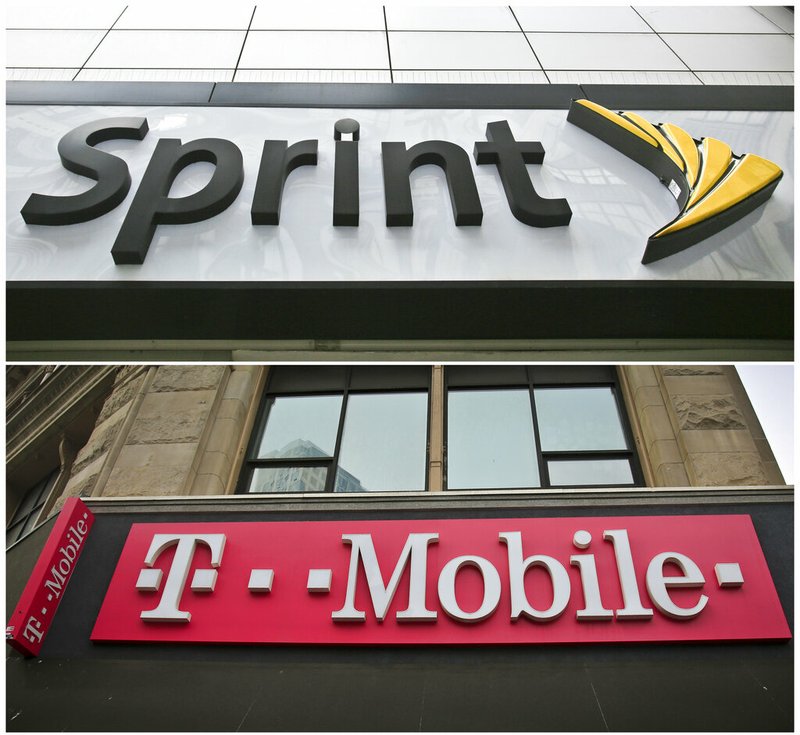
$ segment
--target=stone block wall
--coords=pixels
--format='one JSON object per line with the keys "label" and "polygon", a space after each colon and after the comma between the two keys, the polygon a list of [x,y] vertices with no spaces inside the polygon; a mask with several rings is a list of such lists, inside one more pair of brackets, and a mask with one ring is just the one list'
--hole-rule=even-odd
{"label": "stone block wall", "polygon": [[784,481],[734,366],[622,366],[621,372],[631,408],[631,416],[645,469],[651,484],[656,487],[673,486],[781,485]]}
{"label": "stone block wall", "polygon": [[191,495],[212,495],[233,492],[260,400],[263,385],[268,369],[256,366],[230,367],[228,379],[220,395],[218,406],[210,423],[206,444],[196,456],[191,483]]}
{"label": "stone block wall", "polygon": [[129,415],[134,399],[140,392],[147,376],[148,369],[144,367],[120,367],[115,377],[114,386],[111,393],[104,403],[88,441],[78,452],[71,468],[70,475],[63,491],[53,505],[52,510],[58,512],[68,498],[79,496],[86,497],[92,495],[100,477],[108,466],[110,453],[122,430]]}
{"label": "stone block wall", "polygon": [[215,365],[211,366],[162,366],[121,368],[111,394],[106,401],[89,441],[78,453],[67,485],[56,505],[57,510],[67,498],[75,495],[114,497],[147,496],[180,496],[204,494],[224,494],[232,491],[237,470],[258,400],[260,382],[265,371],[262,367]]}

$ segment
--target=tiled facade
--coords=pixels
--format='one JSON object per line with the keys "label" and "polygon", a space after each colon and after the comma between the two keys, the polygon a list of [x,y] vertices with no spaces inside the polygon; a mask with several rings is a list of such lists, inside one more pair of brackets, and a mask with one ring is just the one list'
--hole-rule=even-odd
{"label": "tiled facade", "polygon": [[326,4],[313,5],[231,2],[208,5],[112,1],[105,3],[74,3],[50,7],[14,1],[7,9],[7,80],[413,83],[549,83],[793,85],[793,12],[781,6],[689,7],[552,7],[518,6],[432,7]]}

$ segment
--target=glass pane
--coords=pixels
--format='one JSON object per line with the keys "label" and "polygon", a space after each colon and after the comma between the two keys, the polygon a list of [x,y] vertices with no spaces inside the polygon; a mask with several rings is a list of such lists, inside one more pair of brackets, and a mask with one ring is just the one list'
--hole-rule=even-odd
{"label": "glass pane", "polygon": [[341,394],[330,396],[306,396],[276,397],[269,411],[266,428],[263,435],[257,458],[268,458],[331,457],[334,452],[342,399]]}
{"label": "glass pane", "polygon": [[355,366],[351,369],[350,384],[350,391],[381,390],[427,390],[430,383],[430,366],[426,365],[413,366],[405,365],[375,365],[371,366]]}
{"label": "glass pane", "polygon": [[425,465],[427,441],[427,393],[393,393],[389,394],[360,394],[350,395],[348,402],[336,481],[335,492],[347,492],[403,490],[425,490]]}
{"label": "glass pane", "polygon": [[51,474],[43,485],[38,495],[37,501],[37,505],[43,506],[57,479],[60,473],[60,469],[55,469]]}
{"label": "glass pane", "polygon": [[293,365],[291,366],[275,366],[270,369],[268,387],[271,394],[333,393],[342,392],[346,384],[346,366]]}
{"label": "glass pane", "polygon": [[45,488],[47,483],[46,479],[42,480],[35,486],[29,490],[27,492],[19,506],[16,510],[13,516],[13,520],[18,520],[28,515],[38,501],[43,488]]}
{"label": "glass pane", "polygon": [[6,534],[6,546],[9,546],[15,542],[20,538],[23,526],[23,522],[20,522],[8,528]]}
{"label": "glass pane", "polygon": [[588,387],[584,388],[538,388],[534,392],[542,451],[617,450],[627,449],[615,400],[610,387]]}
{"label": "glass pane", "polygon": [[521,365],[491,365],[469,364],[468,365],[446,366],[446,376],[447,384],[450,388],[473,387],[479,388],[488,386],[497,387],[516,387],[528,384],[528,375],[526,367]]}
{"label": "glass pane", "polygon": [[248,490],[249,493],[283,493],[324,492],[327,472],[327,467],[281,467],[279,468],[255,468]]}
{"label": "glass pane", "polygon": [[611,460],[572,460],[568,461],[554,460],[548,462],[548,468],[551,486],[569,486],[584,485],[588,486],[611,485],[629,485],[633,483],[633,478],[629,461],[625,459],[615,459]]}
{"label": "glass pane", "polygon": [[540,487],[529,393],[527,389],[450,391],[448,395],[448,417],[447,484],[450,489],[504,488]]}
{"label": "glass pane", "polygon": [[35,526],[37,522],[41,510],[41,506],[37,506],[30,514],[20,535],[24,535],[30,532]]}

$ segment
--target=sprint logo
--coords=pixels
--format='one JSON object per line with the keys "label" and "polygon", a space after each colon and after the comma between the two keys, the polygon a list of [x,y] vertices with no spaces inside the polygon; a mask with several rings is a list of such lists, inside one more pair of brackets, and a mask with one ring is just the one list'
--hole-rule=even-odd
{"label": "sprint logo", "polygon": [[600,139],[655,174],[671,190],[681,208],[677,216],[650,236],[642,260],[642,264],[648,264],[683,250],[730,226],[768,200],[784,173],[774,162],[749,153],[737,156],[726,143],[713,138],[695,139],[680,127],[667,123],[654,125],[634,112],[613,112],[591,101],[581,99],[572,101],[567,120]]}

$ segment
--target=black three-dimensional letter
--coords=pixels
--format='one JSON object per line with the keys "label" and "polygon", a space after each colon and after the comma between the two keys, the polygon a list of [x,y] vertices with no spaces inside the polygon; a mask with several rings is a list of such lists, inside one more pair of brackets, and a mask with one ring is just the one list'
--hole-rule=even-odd
{"label": "black three-dimensional letter", "polygon": [[[112,256],[116,264],[143,264],[157,224],[183,224],[202,221],[222,212],[234,201],[242,187],[244,174],[242,154],[236,144],[224,139],[209,138],[192,141],[182,145],[180,139],[161,139],[158,143],[128,212],[112,248]],[[182,198],[170,198],[168,194],[176,177],[186,166],[197,162],[208,162],[215,165],[212,177],[203,189]]]}
{"label": "black three-dimensional letter", "polygon": [[477,164],[496,164],[511,211],[515,218],[528,225],[539,227],[548,227],[568,225],[571,218],[571,210],[566,199],[548,199],[540,197],[534,188],[526,167],[528,163],[542,164],[544,156],[544,150],[540,142],[517,142],[514,137],[506,120],[487,124],[486,133],[487,142],[475,142],[474,155]]}
{"label": "black three-dimensional letter", "polygon": [[304,140],[287,147],[287,140],[265,140],[251,210],[251,221],[253,225],[278,225],[283,191],[286,180],[291,172],[300,166],[317,164],[317,152],[318,140]]}
{"label": "black three-dimensional letter", "polygon": [[446,141],[424,141],[407,150],[404,142],[382,142],[383,173],[386,209],[386,226],[411,226],[413,222],[413,208],[409,175],[417,167],[428,164],[437,165],[444,170],[449,191],[456,226],[481,225],[483,213],[468,155],[459,145]]}
{"label": "black three-dimensional letter", "polygon": [[[334,127],[335,151],[333,206],[333,226],[359,226],[359,173],[358,142],[360,135],[360,126],[356,120],[348,118],[337,121]],[[352,140],[341,140],[344,133],[352,136]]]}
{"label": "black three-dimensional letter", "polygon": [[142,140],[149,130],[146,118],[124,117],[103,119],[79,126],[62,137],[58,144],[58,152],[63,166],[69,171],[96,180],[97,184],[87,191],[80,194],[68,196],[53,196],[33,193],[20,211],[26,224],[49,225],[66,225],[89,221],[110,211],[123,201],[130,189],[131,179],[127,165],[121,158],[92,147],[101,142],[117,139]]}

